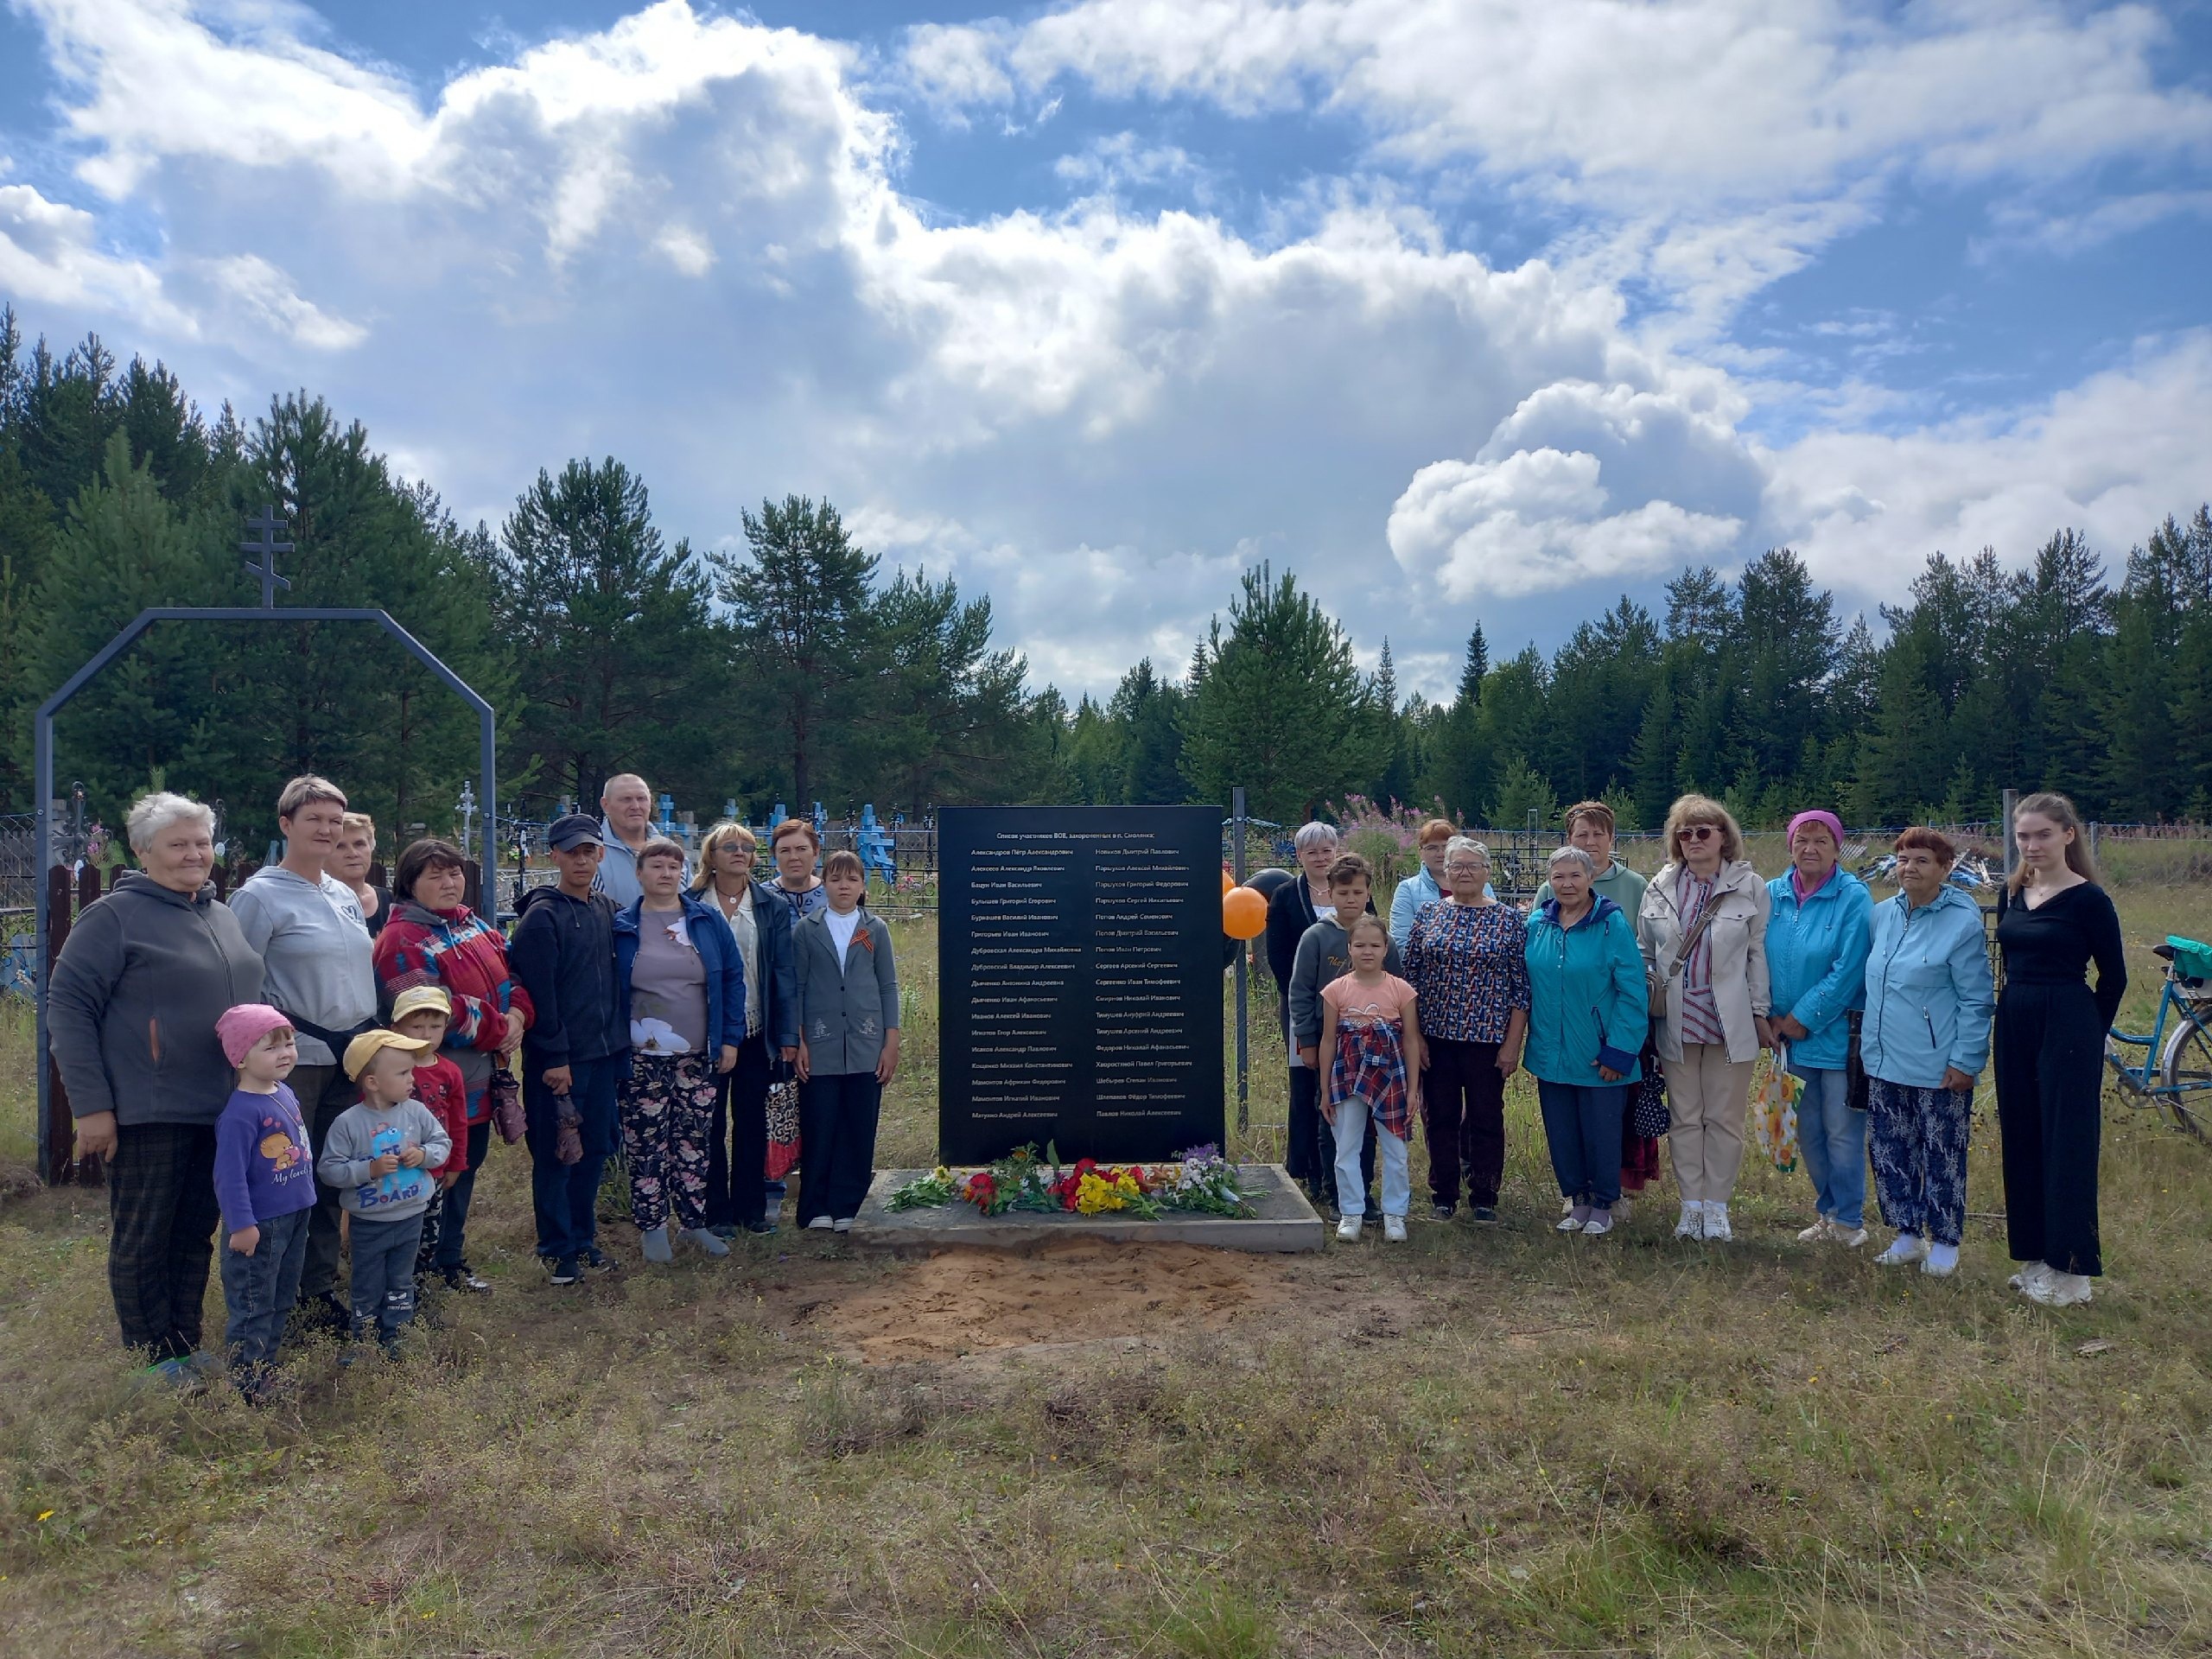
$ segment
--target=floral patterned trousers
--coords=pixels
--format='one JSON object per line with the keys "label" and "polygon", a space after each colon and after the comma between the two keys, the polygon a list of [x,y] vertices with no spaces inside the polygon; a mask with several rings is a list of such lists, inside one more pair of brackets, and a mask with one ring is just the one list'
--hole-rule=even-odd
{"label": "floral patterned trousers", "polygon": [[1929,1241],[1956,1247],[1961,1243],[1966,1211],[1967,1152],[1974,1091],[1914,1087],[1870,1077],[1868,1141],[1882,1216],[1891,1227]]}
{"label": "floral patterned trousers", "polygon": [[631,1078],[621,1086],[620,1119],[624,1153],[630,1173],[632,1220],[642,1232],[668,1225],[672,1208],[680,1231],[705,1227],[709,1163],[717,1084],[708,1053],[666,1055],[632,1052]]}

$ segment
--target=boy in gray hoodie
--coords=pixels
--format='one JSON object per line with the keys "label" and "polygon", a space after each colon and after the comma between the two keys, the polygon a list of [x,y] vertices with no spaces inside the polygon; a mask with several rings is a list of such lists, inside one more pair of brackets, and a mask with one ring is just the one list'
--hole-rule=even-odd
{"label": "boy in gray hoodie", "polygon": [[431,1044],[379,1028],[355,1037],[345,1051],[343,1067],[362,1097],[335,1119],[317,1160],[321,1182],[338,1190],[340,1205],[352,1216],[351,1335],[355,1344],[365,1341],[372,1326],[387,1355],[397,1358],[399,1333],[415,1313],[414,1265],[426,1211],[437,1185],[430,1171],[444,1162],[451,1149],[450,1135],[435,1114],[413,1097],[415,1070],[420,1057],[435,1055]]}

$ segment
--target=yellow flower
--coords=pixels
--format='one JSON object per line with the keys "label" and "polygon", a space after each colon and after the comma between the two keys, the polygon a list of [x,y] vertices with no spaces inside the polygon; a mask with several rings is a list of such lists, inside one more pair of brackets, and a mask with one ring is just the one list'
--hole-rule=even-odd
{"label": "yellow flower", "polygon": [[48,1520],[56,1512],[50,1509],[40,1513],[36,1518],[38,1522],[43,1522]]}

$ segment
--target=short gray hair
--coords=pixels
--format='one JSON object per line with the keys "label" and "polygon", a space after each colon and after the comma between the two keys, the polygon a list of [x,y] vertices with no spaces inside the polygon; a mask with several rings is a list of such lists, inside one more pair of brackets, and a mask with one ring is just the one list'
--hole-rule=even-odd
{"label": "short gray hair", "polygon": [[303,774],[289,780],[280,795],[276,810],[279,820],[292,818],[307,807],[318,803],[334,803],[344,810],[347,804],[346,796],[335,784],[316,774]]}
{"label": "short gray hair", "polygon": [[1311,821],[1296,830],[1294,840],[1295,849],[1300,853],[1327,842],[1332,844],[1339,842],[1340,836],[1336,827],[1319,821]]}
{"label": "short gray hair", "polygon": [[126,835],[132,851],[143,855],[160,834],[174,823],[188,820],[197,823],[213,835],[214,817],[212,809],[182,796],[168,791],[153,791],[141,797],[130,806],[126,821]]}
{"label": "short gray hair", "polygon": [[1455,859],[1469,854],[1478,857],[1487,868],[1491,863],[1491,855],[1485,844],[1470,836],[1454,835],[1446,843],[1443,862],[1448,871]]}
{"label": "short gray hair", "polygon": [[1586,874],[1594,881],[1597,874],[1594,861],[1587,852],[1580,848],[1570,845],[1558,848],[1547,859],[1547,872],[1564,861],[1575,861],[1582,866]]}

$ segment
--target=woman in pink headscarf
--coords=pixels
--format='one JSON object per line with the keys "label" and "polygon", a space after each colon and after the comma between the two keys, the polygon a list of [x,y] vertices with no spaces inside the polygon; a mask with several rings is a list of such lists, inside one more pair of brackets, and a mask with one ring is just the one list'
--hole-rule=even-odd
{"label": "woman in pink headscarf", "polygon": [[1798,1108],[1798,1141],[1816,1198],[1817,1220],[1798,1235],[1802,1242],[1854,1247],[1864,1242],[1867,1122],[1865,1101],[1850,1098],[1848,1054],[1865,997],[1872,915],[1871,896],[1859,879],[1838,867],[1844,830],[1835,814],[1818,809],[1800,813],[1788,825],[1792,868],[1768,883],[1771,908],[1765,939],[1774,1035],[1789,1071],[1806,1084]]}

